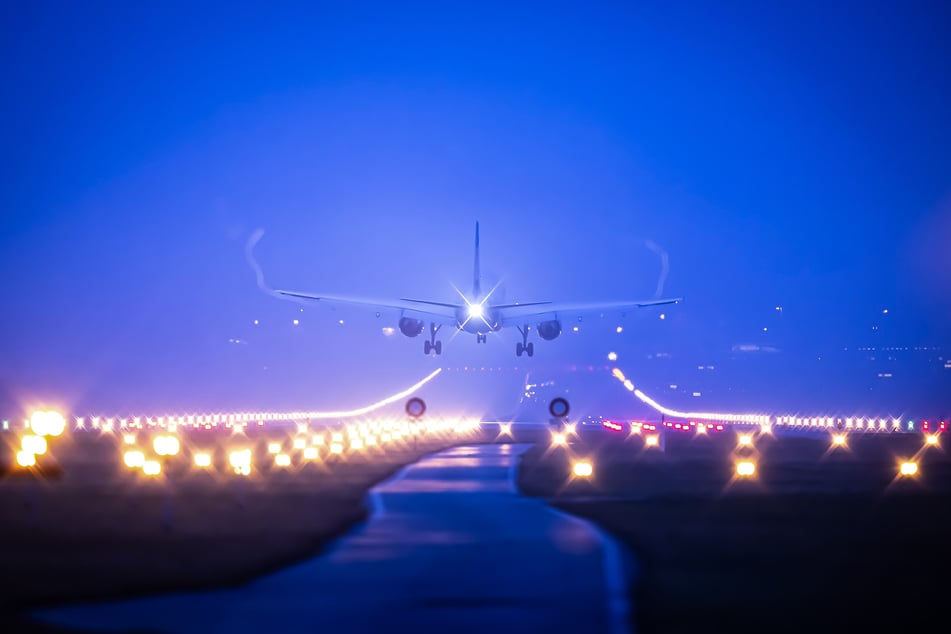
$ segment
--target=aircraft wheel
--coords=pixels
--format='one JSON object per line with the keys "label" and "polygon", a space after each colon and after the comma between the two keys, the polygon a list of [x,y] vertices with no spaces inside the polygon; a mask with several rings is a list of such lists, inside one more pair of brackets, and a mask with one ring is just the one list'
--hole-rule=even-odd
{"label": "aircraft wheel", "polygon": [[432,345],[430,341],[425,341],[424,344],[424,354],[429,355],[432,350]]}
{"label": "aircraft wheel", "polygon": [[517,341],[516,348],[516,356],[521,357],[523,353],[524,348],[522,343],[518,342]]}
{"label": "aircraft wheel", "polygon": [[529,357],[532,357],[534,352],[534,346],[533,342],[529,342],[525,348],[526,351]]}
{"label": "aircraft wheel", "polygon": [[434,348],[436,355],[441,355],[442,348],[441,341],[437,341],[435,344]]}

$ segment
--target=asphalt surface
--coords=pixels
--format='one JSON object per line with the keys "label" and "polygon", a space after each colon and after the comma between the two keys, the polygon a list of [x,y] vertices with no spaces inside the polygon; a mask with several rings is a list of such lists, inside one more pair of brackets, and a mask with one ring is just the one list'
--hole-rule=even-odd
{"label": "asphalt surface", "polygon": [[376,631],[526,632],[574,631],[619,633],[628,631],[629,609],[622,559],[617,546],[593,525],[548,507],[542,501],[520,496],[513,485],[518,458],[528,445],[481,445],[448,450],[420,460],[373,490],[369,498],[374,510],[370,520],[336,543],[326,554],[261,578],[237,589],[160,596],[119,602],[61,607],[36,613],[35,618],[61,626],[106,631],[210,632],[313,631],[355,632]]}

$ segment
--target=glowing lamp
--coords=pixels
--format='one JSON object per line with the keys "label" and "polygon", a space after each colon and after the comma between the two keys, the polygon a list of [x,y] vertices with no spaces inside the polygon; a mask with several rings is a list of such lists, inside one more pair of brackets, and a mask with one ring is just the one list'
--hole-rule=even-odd
{"label": "glowing lamp", "polygon": [[753,442],[752,435],[748,434],[742,434],[738,436],[738,446],[752,446]]}
{"label": "glowing lamp", "polygon": [[194,463],[196,467],[203,468],[207,468],[211,466],[211,456],[206,453],[199,453],[194,455]]}
{"label": "glowing lamp", "polygon": [[926,436],[926,443],[931,446],[935,446],[939,444],[939,438],[937,434],[931,434]]}
{"label": "glowing lamp", "polygon": [[574,462],[573,468],[573,472],[576,477],[585,478],[591,477],[593,473],[593,467],[591,463],[587,461]]}
{"label": "glowing lamp", "polygon": [[554,433],[552,436],[552,446],[562,446],[566,445],[566,438],[565,434],[561,433]]}
{"label": "glowing lamp", "polygon": [[916,462],[910,461],[905,461],[900,466],[900,475],[908,477],[914,477],[918,472],[918,466]]}
{"label": "glowing lamp", "polygon": [[483,308],[482,304],[470,304],[468,307],[468,314],[469,318],[475,319],[483,317]]}
{"label": "glowing lamp", "polygon": [[330,453],[339,455],[343,453],[343,447],[342,443],[338,442],[333,442],[330,446]]}
{"label": "glowing lamp", "polygon": [[31,452],[23,450],[17,452],[16,457],[17,464],[21,467],[32,467],[36,465],[36,456]]}
{"label": "glowing lamp", "polygon": [[133,434],[126,434],[123,436],[123,440],[124,444],[130,445],[134,445],[135,443],[135,435]]}
{"label": "glowing lamp", "polygon": [[290,455],[283,453],[278,453],[275,457],[275,465],[279,467],[286,467],[290,466],[291,462]]}
{"label": "glowing lamp", "polygon": [[842,447],[846,446],[847,442],[847,438],[845,434],[834,434],[832,437],[832,444],[835,446]]}
{"label": "glowing lamp", "polygon": [[304,449],[303,454],[303,458],[309,460],[314,460],[318,458],[318,452],[317,448],[313,447],[309,447]]}
{"label": "glowing lamp", "polygon": [[294,449],[299,450],[303,450],[306,445],[306,438],[296,438],[293,442]]}
{"label": "glowing lamp", "polygon": [[314,435],[311,440],[312,444],[316,446],[320,446],[324,444],[324,440],[325,440],[323,435]]}
{"label": "glowing lamp", "polygon": [[281,449],[281,443],[277,442],[272,442],[268,444],[268,453],[275,454],[280,453]]}
{"label": "glowing lamp", "polygon": [[754,475],[755,471],[755,464],[750,461],[743,461],[736,464],[736,472],[737,476],[742,477],[750,477]]}
{"label": "glowing lamp", "polygon": [[142,465],[142,470],[145,475],[154,477],[161,473],[161,465],[158,461],[151,460],[145,461]]}
{"label": "glowing lamp", "polygon": [[155,437],[153,441],[153,448],[159,456],[173,456],[178,454],[180,450],[180,443],[177,437],[170,435],[161,435]]}
{"label": "glowing lamp", "polygon": [[353,450],[359,450],[363,449],[364,445],[363,441],[359,438],[355,438],[350,441],[350,448]]}
{"label": "glowing lamp", "polygon": [[36,455],[42,455],[46,453],[48,446],[46,439],[42,436],[38,435],[27,435],[22,437],[21,442],[21,446],[23,451]]}
{"label": "glowing lamp", "polygon": [[655,447],[659,446],[659,437],[656,435],[646,435],[645,438],[645,445],[648,447]]}

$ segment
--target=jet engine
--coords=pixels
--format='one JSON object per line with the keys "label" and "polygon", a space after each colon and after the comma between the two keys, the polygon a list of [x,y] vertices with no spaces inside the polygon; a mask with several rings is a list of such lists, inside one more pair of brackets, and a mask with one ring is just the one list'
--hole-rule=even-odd
{"label": "jet engine", "polygon": [[538,324],[537,328],[537,332],[540,337],[545,340],[548,341],[555,339],[561,334],[562,330],[560,321],[556,320],[550,320]]}
{"label": "jet engine", "polygon": [[399,328],[403,335],[410,337],[415,337],[420,335],[424,327],[424,322],[421,320],[404,317],[399,319]]}

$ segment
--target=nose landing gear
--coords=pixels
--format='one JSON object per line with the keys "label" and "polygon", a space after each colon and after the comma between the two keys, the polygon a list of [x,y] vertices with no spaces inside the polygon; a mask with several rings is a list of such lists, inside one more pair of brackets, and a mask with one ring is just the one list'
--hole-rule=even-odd
{"label": "nose landing gear", "polygon": [[477,343],[486,343],[487,338],[486,334],[477,333]]}

